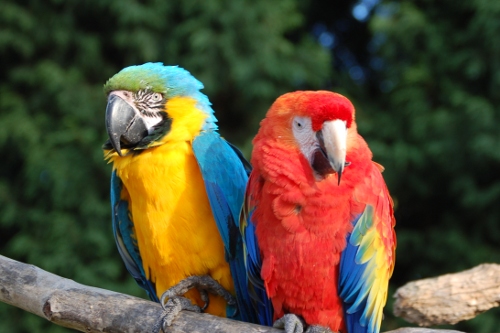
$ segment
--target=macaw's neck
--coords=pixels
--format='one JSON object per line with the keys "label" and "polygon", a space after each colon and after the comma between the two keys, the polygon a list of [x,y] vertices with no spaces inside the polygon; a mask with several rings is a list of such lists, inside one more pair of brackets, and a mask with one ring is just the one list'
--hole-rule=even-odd
{"label": "macaw's neck", "polygon": [[191,142],[203,129],[207,127],[207,123],[212,123],[215,130],[216,126],[213,122],[213,116],[207,113],[206,110],[202,110],[203,106],[199,101],[189,97],[175,97],[167,101],[165,108],[169,118],[173,120],[171,131],[160,140],[162,143],[173,142],[180,142],[184,141]]}

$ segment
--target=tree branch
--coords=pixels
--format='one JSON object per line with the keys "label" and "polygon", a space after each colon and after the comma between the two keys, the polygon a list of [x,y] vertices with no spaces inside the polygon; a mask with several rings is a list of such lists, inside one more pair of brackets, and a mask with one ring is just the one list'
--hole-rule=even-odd
{"label": "tree branch", "polygon": [[410,282],[397,290],[394,296],[396,300],[394,304],[394,314],[410,322],[423,326],[446,324],[454,324],[460,321],[470,319],[491,308],[499,306],[500,302],[500,265],[492,264],[483,264],[471,269],[458,273]]}
{"label": "tree branch", "polygon": [[[89,333],[100,332],[155,333],[159,331],[158,324],[163,313],[162,309],[159,304],[138,298],[98,288],[81,285],[75,282],[44,271],[36,266],[21,263],[0,255],[0,301],[23,309],[59,325]],[[285,331],[208,315],[182,311],[167,333],[209,332],[275,333],[282,333]],[[456,331],[415,328],[403,328],[386,333],[461,333]]]}
{"label": "tree branch", "polygon": [[[163,311],[159,304],[135,297],[97,288],[82,285],[75,282],[44,271],[32,265],[25,264],[0,256],[0,301],[23,309],[59,325],[88,333],[99,332],[149,332],[158,332],[160,319]],[[171,327],[169,331],[173,333],[196,332],[237,332],[260,333],[284,333],[280,330],[213,316],[182,311]]]}

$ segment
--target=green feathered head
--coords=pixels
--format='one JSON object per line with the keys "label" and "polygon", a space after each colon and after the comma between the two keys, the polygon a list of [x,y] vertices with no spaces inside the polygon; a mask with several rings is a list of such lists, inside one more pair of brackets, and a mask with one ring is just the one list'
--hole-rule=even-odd
{"label": "green feathered head", "polygon": [[194,99],[198,102],[197,107],[208,115],[207,122],[214,125],[216,121],[213,110],[207,96],[200,92],[204,85],[194,77],[186,70],[177,66],[165,66],[160,62],[156,63],[146,63],[142,65],[132,66],[127,67],[122,70],[109,79],[104,86],[104,91],[106,95],[115,90],[125,90],[133,92],[137,92],[140,90],[147,90],[160,93],[164,95],[166,99],[181,96],[190,97]]}

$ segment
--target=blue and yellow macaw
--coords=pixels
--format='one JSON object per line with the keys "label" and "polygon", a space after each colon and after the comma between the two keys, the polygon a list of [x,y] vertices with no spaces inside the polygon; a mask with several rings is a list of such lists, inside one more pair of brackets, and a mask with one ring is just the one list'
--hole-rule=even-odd
{"label": "blue and yellow macaw", "polygon": [[[106,124],[109,140],[103,147],[106,159],[113,163],[111,194],[114,236],[121,256],[129,272],[154,301],[159,301],[160,295],[183,280],[192,276],[209,276],[237,299],[237,306],[218,295],[209,294],[207,313],[257,323],[261,322],[250,304],[238,218],[243,199],[250,166],[237,149],[219,136],[215,118],[208,98],[199,91],[204,86],[187,71],[177,66],[165,66],[161,63],[147,63],[142,65],[127,67],[108,80],[104,87],[108,100],[106,112]],[[199,306],[204,307],[204,294],[197,289],[191,289],[183,295]]]}

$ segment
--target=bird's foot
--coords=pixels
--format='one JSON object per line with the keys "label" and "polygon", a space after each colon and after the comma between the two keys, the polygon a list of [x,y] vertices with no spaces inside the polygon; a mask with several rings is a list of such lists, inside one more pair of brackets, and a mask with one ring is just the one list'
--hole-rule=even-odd
{"label": "bird's foot", "polygon": [[205,303],[201,310],[205,310],[209,304],[209,300],[208,293],[220,296],[230,305],[236,305],[236,299],[221,285],[211,277],[206,275],[201,276],[191,276],[182,280],[178,283],[164,292],[161,297],[160,302],[161,304],[165,304],[165,300],[177,296],[181,296],[191,289],[196,288],[200,293],[200,297]]}
{"label": "bird's foot", "polygon": [[[166,328],[170,326],[181,311],[185,310],[199,313],[204,311],[209,306],[209,292],[213,294],[218,295],[225,299],[229,305],[236,305],[236,299],[214,279],[206,275],[204,276],[193,276],[186,278],[164,292],[161,297],[160,302],[164,310],[160,324],[164,332],[166,332]],[[194,304],[188,299],[182,296],[187,292],[195,287],[199,291],[201,300],[205,303],[203,307]]]}
{"label": "bird's foot", "polygon": [[330,328],[317,325],[312,325],[308,326],[304,332],[304,327],[306,326],[305,321],[300,317],[294,314],[285,314],[284,316],[274,322],[273,327],[276,328],[280,328],[285,330],[285,333],[336,333],[332,331],[331,332]]}
{"label": "bird's foot", "polygon": [[306,333],[334,333],[330,328],[322,326],[316,325],[312,325],[307,328]]}
{"label": "bird's foot", "polygon": [[279,328],[284,329],[286,333],[303,333],[305,324],[302,318],[294,314],[285,314],[285,315],[274,322],[273,327],[275,328]]}
{"label": "bird's foot", "polygon": [[161,304],[164,310],[161,319],[161,327],[163,332],[167,332],[167,327],[169,327],[177,317],[181,310],[185,310],[193,312],[201,313],[202,309],[198,306],[193,304],[190,300],[184,297],[180,296],[176,296],[169,298],[166,304],[162,302]]}

